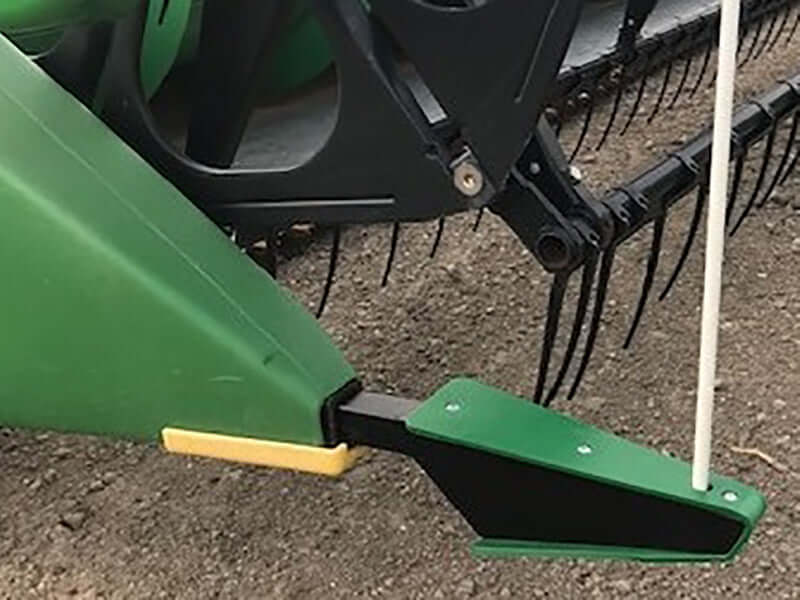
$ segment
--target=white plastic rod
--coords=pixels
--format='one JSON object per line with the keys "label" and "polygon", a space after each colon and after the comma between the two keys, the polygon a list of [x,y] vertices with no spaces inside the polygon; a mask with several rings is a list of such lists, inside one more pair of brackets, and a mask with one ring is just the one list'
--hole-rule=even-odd
{"label": "white plastic rod", "polygon": [[741,0],[722,0],[718,65],[717,73],[712,155],[711,160],[703,303],[695,429],[694,458],[692,476],[692,486],[695,490],[708,491],[712,434],[712,422],[717,355],[722,266],[724,253],[725,221],[734,95]]}

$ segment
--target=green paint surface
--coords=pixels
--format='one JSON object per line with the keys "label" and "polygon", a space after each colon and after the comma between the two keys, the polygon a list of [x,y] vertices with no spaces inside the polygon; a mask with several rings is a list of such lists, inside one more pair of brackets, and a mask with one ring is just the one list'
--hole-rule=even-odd
{"label": "green paint surface", "polygon": [[[415,434],[492,453],[642,493],[698,507],[731,518],[743,524],[743,533],[730,553],[724,556],[700,556],[653,550],[525,543],[511,540],[485,540],[476,545],[475,551],[485,555],[596,556],[649,560],[721,560],[732,558],[742,547],[765,508],[764,498],[758,491],[733,479],[714,474],[711,478],[712,491],[704,493],[691,489],[691,466],[687,463],[652,450],[504,392],[471,380],[459,379],[451,382],[439,390],[407,419],[407,428]],[[736,494],[736,502],[725,500],[726,492]]]}
{"label": "green paint surface", "polygon": [[155,440],[164,426],[310,444],[321,444],[320,408],[323,400],[356,375],[310,314],[234,246],[214,225],[87,110],[0,35],[0,213],[8,227],[0,239],[0,276],[5,283],[0,299],[0,424]]}
{"label": "green paint surface", "polygon": [[[0,32],[7,34],[28,53],[34,55],[50,49],[59,39],[65,28],[83,23],[120,18],[135,8],[138,0],[1,0],[0,5]],[[141,58],[142,85],[146,96],[151,98],[174,65],[191,59],[195,54],[199,38],[203,6],[203,0],[171,0],[164,11],[164,4],[169,0],[150,0]],[[260,90],[267,95],[282,94],[313,79],[328,68],[332,62],[328,41],[318,22],[313,16],[306,0],[292,0],[292,14],[285,30],[281,32]]]}

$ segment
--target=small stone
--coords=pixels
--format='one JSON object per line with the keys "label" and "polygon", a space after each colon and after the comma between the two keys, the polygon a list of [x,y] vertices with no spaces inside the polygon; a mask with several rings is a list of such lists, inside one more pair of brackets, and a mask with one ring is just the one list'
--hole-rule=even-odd
{"label": "small stone", "polygon": [[88,487],[88,491],[91,493],[95,493],[103,490],[107,486],[103,480],[98,479],[91,482]]}
{"label": "small stone", "polygon": [[611,587],[612,587],[617,591],[621,593],[630,593],[633,589],[633,585],[630,580],[625,579],[621,579],[615,581],[611,583]]}
{"label": "small stone", "polygon": [[593,153],[588,153],[590,154],[587,154],[581,158],[581,162],[585,164],[593,164],[597,162],[597,155]]}
{"label": "small stone", "polygon": [[777,206],[784,207],[788,205],[790,200],[787,195],[779,192],[773,192],[769,198],[769,202]]}
{"label": "small stone", "polygon": [[500,590],[499,594],[499,598],[503,598],[503,599],[512,597],[510,589],[508,587],[504,587]]}
{"label": "small stone", "polygon": [[606,403],[606,399],[602,397],[598,396],[592,396],[584,399],[583,403],[584,407],[590,410],[594,410],[598,411],[602,409]]}
{"label": "small stone", "polygon": [[800,210],[800,196],[793,196],[790,200],[790,204],[793,210]]}
{"label": "small stone", "polygon": [[654,143],[652,139],[646,139],[644,143],[644,148],[648,150],[652,150],[654,147]]}
{"label": "small stone", "polygon": [[450,277],[455,281],[462,281],[462,276],[458,267],[454,264],[450,263],[445,266],[445,270]]}
{"label": "small stone", "polygon": [[800,253],[800,237],[793,239],[791,246],[791,249],[793,253]]}
{"label": "small stone", "polygon": [[476,588],[475,582],[471,579],[468,578],[461,581],[457,586],[455,591],[456,597],[465,598],[471,597],[474,595]]}
{"label": "small stone", "polygon": [[60,524],[72,531],[80,529],[87,519],[87,515],[84,511],[76,510],[65,513],[60,520]]}
{"label": "small stone", "polygon": [[723,391],[727,390],[727,382],[723,379],[719,377],[715,379],[714,384],[714,390],[717,391]]}
{"label": "small stone", "polygon": [[63,446],[59,446],[54,452],[54,456],[58,459],[63,459],[67,458],[72,454],[69,448]]}
{"label": "small stone", "polygon": [[786,407],[787,406],[787,402],[781,399],[775,399],[773,402],[774,407],[777,409],[782,409]]}

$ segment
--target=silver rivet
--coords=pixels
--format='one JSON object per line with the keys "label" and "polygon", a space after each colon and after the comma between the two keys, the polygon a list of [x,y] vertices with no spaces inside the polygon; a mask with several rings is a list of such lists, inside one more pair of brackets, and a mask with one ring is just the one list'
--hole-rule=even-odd
{"label": "silver rivet", "polygon": [[591,454],[593,450],[591,446],[587,444],[582,444],[577,447],[577,452],[582,455],[587,455]]}
{"label": "silver rivet", "polygon": [[723,491],[722,497],[725,501],[730,502],[736,502],[738,499],[738,494],[733,491],[729,490],[724,492]]}
{"label": "silver rivet", "polygon": [[455,413],[461,410],[462,407],[460,403],[456,401],[451,401],[446,403],[444,407],[446,411],[451,413]]}
{"label": "silver rivet", "polygon": [[541,167],[538,162],[532,162],[529,166],[529,170],[531,174],[535,176],[540,174],[541,172]]}
{"label": "silver rivet", "polygon": [[453,173],[455,186],[464,196],[473,197],[479,195],[482,191],[484,187],[484,176],[478,167],[469,160],[465,160],[456,166]]}

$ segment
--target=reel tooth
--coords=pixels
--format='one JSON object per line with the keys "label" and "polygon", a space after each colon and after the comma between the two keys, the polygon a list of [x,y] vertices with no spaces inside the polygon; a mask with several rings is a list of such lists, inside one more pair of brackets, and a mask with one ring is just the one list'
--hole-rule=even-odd
{"label": "reel tooth", "polygon": [[659,296],[659,301],[663,301],[667,296],[676,282],[683,268],[691,250],[698,230],[700,226],[703,213],[707,198],[708,185],[704,182],[699,185],[694,211],[685,242],[678,260],[667,283]]}
{"label": "reel tooth", "polygon": [[400,222],[396,222],[393,224],[390,243],[390,248],[386,266],[384,272],[381,283],[381,287],[386,287],[388,283],[391,270],[394,262],[400,231]]}
{"label": "reel tooth", "polygon": [[736,199],[738,195],[742,180],[744,166],[748,156],[748,149],[744,148],[735,163],[734,174],[731,190],[728,199],[725,222],[727,227],[730,223],[732,217]]}
{"label": "reel tooth", "polygon": [[771,52],[780,38],[784,31],[788,23],[791,12],[791,5],[790,0],[786,0],[782,18],[781,23],[776,34],[770,42],[767,48],[767,52]]}
{"label": "reel tooth", "polygon": [[737,66],[740,68],[746,65],[750,60],[753,56],[754,51],[758,44],[763,26],[764,18],[762,14],[758,19],[755,32],[751,40],[750,46],[742,62]]}
{"label": "reel tooth", "polygon": [[433,243],[430,251],[429,258],[432,259],[434,258],[440,245],[445,226],[445,217],[440,217],[438,220],[437,227]]}
{"label": "reel tooth", "polygon": [[794,21],[792,27],[786,40],[784,45],[787,47],[792,40],[797,30],[800,25],[800,10],[798,10]]}
{"label": "reel tooth", "polygon": [[[792,123],[787,143],[778,166],[770,183],[759,207],[763,205],[769,198],[779,183],[781,183],[786,180],[782,175],[789,161],[789,157],[796,140],[797,131],[800,124],[800,112],[796,111],[793,116]],[[797,157],[795,156],[795,165]]]}
{"label": "reel tooth", "polygon": [[755,204],[759,193],[763,185],[767,170],[771,161],[777,129],[777,122],[775,119],[770,130],[767,140],[757,181],[746,206],[728,235],[733,236],[741,226]]}
{"label": "reel tooth", "polygon": [[543,405],[547,408],[556,396],[565,378],[571,363],[582,332],[598,264],[598,252],[594,251],[589,256],[583,267],[580,292],[573,324],[565,354],[555,380],[552,385]]}
{"label": "reel tooth", "polygon": [[319,320],[324,312],[334,281],[338,260],[340,245],[341,228],[337,225],[333,230],[333,236],[330,254],[328,269],[325,283],[316,314],[316,316]]}
{"label": "reel tooth", "polygon": [[658,216],[654,222],[653,235],[644,279],[641,292],[634,317],[622,348],[628,349],[633,341],[634,336],[639,324],[653,284],[655,273],[657,269],[661,250],[661,246],[666,218],[666,215],[663,213]]}
{"label": "reel tooth", "polygon": [[604,146],[616,120],[620,108],[623,95],[627,85],[627,66],[623,64],[620,71],[618,84],[613,103],[612,109],[609,118],[599,141],[595,147],[596,152]]}
{"label": "reel tooth", "polygon": [[473,233],[477,232],[479,228],[485,211],[485,207],[479,207],[472,229]]}
{"label": "reel tooth", "polygon": [[544,388],[546,381],[563,305],[564,296],[570,276],[570,272],[562,271],[554,275],[549,297],[548,310],[540,358],[538,373],[533,398],[533,403],[542,404]]}
{"label": "reel tooth", "polygon": [[650,74],[648,70],[650,61],[650,57],[648,54],[647,63],[645,66],[645,72],[641,79],[634,102],[625,124],[620,132],[619,136],[624,136],[638,114]]}
{"label": "reel tooth", "polygon": [[665,73],[657,100],[647,120],[648,125],[652,122],[659,112],[667,91],[672,74],[675,57],[673,56],[669,61],[665,69]]}
{"label": "reel tooth", "polygon": [[581,102],[587,105],[586,113],[580,134],[577,142],[568,160],[569,164],[573,162],[580,150],[587,136],[593,116],[594,110],[594,100],[591,94],[585,91],[580,93],[578,97]]}
{"label": "reel tooth", "polygon": [[780,180],[779,184],[782,185],[787,181],[789,176],[793,173],[797,165],[800,158],[800,150],[797,150],[789,166],[783,174]]}
{"label": "reel tooth", "polygon": [[589,363],[593,352],[595,343],[599,330],[605,305],[605,302],[615,257],[616,246],[612,245],[603,254],[597,283],[597,287],[591,320],[579,366],[567,396],[568,400],[572,400],[576,394]]}
{"label": "reel tooth", "polygon": [[762,44],[756,52],[753,58],[754,60],[758,59],[767,47],[773,35],[779,12],[777,11],[773,13],[773,14],[766,32],[765,38]]}
{"label": "reel tooth", "polygon": [[689,76],[694,56],[692,52],[690,52],[684,64],[684,67],[681,79],[677,88],[667,108],[669,110],[671,110],[675,107],[680,95],[684,88]]}
{"label": "reel tooth", "polygon": [[709,40],[706,48],[698,77],[689,93],[690,98],[694,97],[701,86],[708,68],[713,49],[713,41]]}

